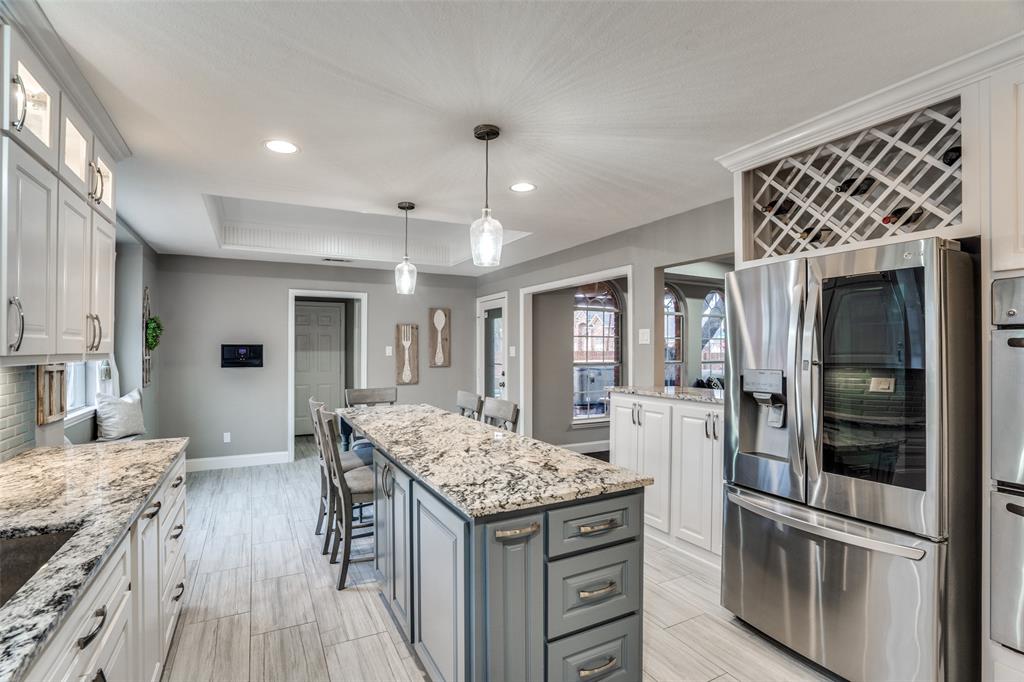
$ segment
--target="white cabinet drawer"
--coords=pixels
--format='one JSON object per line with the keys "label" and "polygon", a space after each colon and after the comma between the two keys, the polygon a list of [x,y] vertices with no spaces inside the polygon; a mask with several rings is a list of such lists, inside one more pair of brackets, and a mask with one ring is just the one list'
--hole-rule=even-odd
{"label": "white cabinet drawer", "polygon": [[160,559],[161,589],[165,590],[172,577],[173,568],[182,556],[185,542],[185,500],[183,496],[178,496],[176,506],[168,510],[168,514],[161,518],[160,531],[161,535],[160,550]]}
{"label": "white cabinet drawer", "polygon": [[187,589],[185,573],[185,563],[182,557],[173,568],[161,601],[161,617],[160,621],[161,633],[161,658],[166,657],[172,640],[178,617],[184,603]]}
{"label": "white cabinet drawer", "polygon": [[186,486],[185,480],[186,470],[186,461],[183,454],[177,463],[173,465],[172,469],[156,499],[162,500],[164,510],[170,511],[177,504],[179,497],[184,494]]}
{"label": "white cabinet drawer", "polygon": [[72,680],[88,673],[90,665],[97,660],[104,643],[110,634],[127,627],[131,620],[130,566],[129,539],[125,538],[109,559],[106,565],[86,592],[84,599],[75,606],[67,620],[55,634],[40,658],[26,676],[26,680]]}

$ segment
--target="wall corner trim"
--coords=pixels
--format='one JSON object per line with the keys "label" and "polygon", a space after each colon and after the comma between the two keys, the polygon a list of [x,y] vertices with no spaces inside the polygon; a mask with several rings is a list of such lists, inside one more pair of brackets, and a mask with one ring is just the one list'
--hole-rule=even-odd
{"label": "wall corner trim", "polygon": [[288,463],[291,459],[288,451],[269,452],[224,456],[185,459],[187,472],[246,467],[271,464]]}

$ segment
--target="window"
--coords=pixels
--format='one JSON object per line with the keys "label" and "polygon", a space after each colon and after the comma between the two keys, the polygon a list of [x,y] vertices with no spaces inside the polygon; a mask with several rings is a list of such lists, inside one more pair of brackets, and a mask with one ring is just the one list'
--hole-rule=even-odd
{"label": "window", "polygon": [[664,291],[664,386],[679,386],[683,385],[685,374],[685,351],[684,347],[685,329],[685,298],[673,287],[666,284]]}
{"label": "window", "polygon": [[724,380],[726,352],[727,350],[724,307],[724,298],[722,292],[714,290],[707,294],[704,301],[701,319],[701,377],[705,380],[712,377]]}
{"label": "window", "polygon": [[106,361],[93,361],[89,362],[67,363],[65,376],[67,397],[67,411],[70,416],[75,412],[83,412],[94,406],[97,393],[109,394],[113,392],[110,363]]}
{"label": "window", "polygon": [[607,389],[618,384],[621,366],[620,317],[621,312],[618,297],[609,282],[602,282],[581,287],[575,292],[573,316],[573,421],[582,421],[607,418]]}

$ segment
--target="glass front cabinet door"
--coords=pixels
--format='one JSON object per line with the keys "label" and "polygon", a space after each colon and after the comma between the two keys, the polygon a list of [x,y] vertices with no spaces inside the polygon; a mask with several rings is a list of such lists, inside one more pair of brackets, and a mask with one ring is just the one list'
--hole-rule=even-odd
{"label": "glass front cabinet door", "polygon": [[61,93],[56,81],[19,33],[8,26],[3,26],[4,59],[3,63],[7,94],[2,128],[15,139],[38,156],[52,168],[59,168],[59,145],[60,128],[59,109]]}
{"label": "glass front cabinet door", "polygon": [[109,153],[98,140],[94,140],[93,147],[93,170],[97,179],[91,197],[96,210],[102,214],[108,221],[115,222],[115,207],[114,200],[116,187],[115,178],[115,164]]}
{"label": "glass front cabinet door", "polygon": [[59,177],[69,186],[88,199],[93,199],[99,184],[94,162],[93,133],[65,93],[61,100],[61,123]]}

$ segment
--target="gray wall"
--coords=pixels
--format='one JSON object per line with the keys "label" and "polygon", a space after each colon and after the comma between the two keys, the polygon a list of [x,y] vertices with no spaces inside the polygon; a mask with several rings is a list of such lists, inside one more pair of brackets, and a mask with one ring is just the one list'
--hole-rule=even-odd
{"label": "gray wall", "polygon": [[[637,329],[651,329],[652,338],[662,332],[662,276],[658,268],[691,260],[704,259],[733,252],[733,200],[728,199],[660,220],[483,276],[477,280],[477,296],[508,291],[509,318],[507,332],[510,345],[519,345],[519,317],[518,300],[520,288],[540,284],[629,264],[633,265],[633,289],[634,323],[632,343],[634,350],[634,380],[638,385],[663,384],[662,362],[655,363],[653,345],[637,345]],[[509,398],[515,401],[520,397],[518,353],[516,358],[509,358]]]}
{"label": "gray wall", "polygon": [[[190,436],[189,458],[286,451],[288,402],[293,392],[287,377],[288,289],[307,289],[368,293],[368,385],[377,386],[395,385],[395,357],[385,357],[384,345],[394,345],[395,323],[412,321],[420,325],[420,384],[399,387],[399,401],[405,403],[424,402],[454,410],[456,390],[474,386],[474,323],[475,283],[473,278],[420,274],[415,296],[397,296],[392,271],[174,256],[159,257],[160,314],[166,330],[158,352],[161,375],[159,413],[161,436]],[[432,306],[452,308],[452,368],[428,368],[427,348],[428,308]],[[264,343],[264,367],[257,369],[220,369],[219,361],[220,343]],[[222,443],[222,432],[232,432],[231,444]]]}

